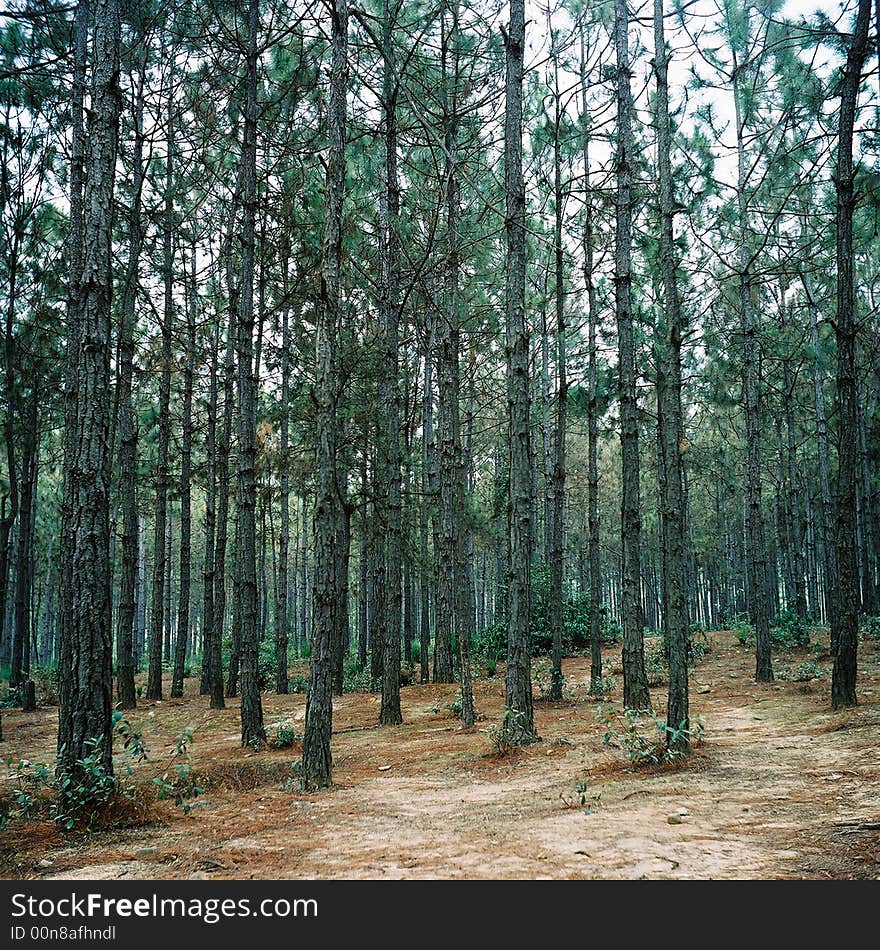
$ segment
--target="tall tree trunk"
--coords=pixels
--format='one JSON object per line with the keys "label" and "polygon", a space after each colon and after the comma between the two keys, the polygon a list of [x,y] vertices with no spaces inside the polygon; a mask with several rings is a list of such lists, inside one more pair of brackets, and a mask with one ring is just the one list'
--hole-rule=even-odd
{"label": "tall tree trunk", "polygon": [[586,81],[586,50],[582,35],[581,44],[582,120],[585,125],[583,136],[583,154],[585,201],[584,218],[584,278],[587,291],[588,311],[587,423],[588,433],[588,505],[589,623],[591,653],[590,692],[595,695],[601,693],[602,667],[601,644],[601,586],[600,563],[598,447],[597,364],[597,330],[599,318],[594,265],[594,210],[590,179],[590,117]]}
{"label": "tall tree trunk", "polygon": [[335,343],[339,320],[342,244],[342,220],[345,183],[346,95],[348,72],[348,0],[330,0],[332,58],[330,99],[327,120],[330,147],[326,174],[324,217],[322,233],[320,286],[316,312],[317,496],[314,526],[314,589],[310,668],[303,747],[302,783],[305,790],[329,786],[332,780],[331,735],[332,731],[332,643],[335,626],[336,568],[334,504],[336,489],[336,449],[334,413],[336,388]]}
{"label": "tall tree trunk", "polygon": [[552,495],[550,565],[550,616],[552,636],[552,667],[549,699],[562,700],[563,684],[562,668],[564,623],[563,592],[565,544],[566,423],[568,382],[567,378],[563,230],[564,195],[561,174],[561,139],[562,105],[559,85],[557,41],[554,34],[551,53],[554,73],[554,115],[553,134],[555,218],[554,225],[554,251],[555,277],[554,294],[556,325],[556,397],[552,468]]}
{"label": "tall tree trunk", "polygon": [[656,109],[660,228],[660,265],[665,333],[662,373],[658,368],[658,385],[663,384],[658,397],[663,469],[661,511],[663,530],[664,606],[669,676],[666,743],[670,751],[684,754],[689,751],[689,707],[687,662],[688,646],[688,614],[687,610],[685,506],[683,494],[681,449],[682,437],[681,380],[682,317],[677,282],[677,263],[674,240],[674,189],[672,173],[668,78],[669,53],[665,42],[663,0],[654,0],[654,68],[657,82]]}
{"label": "tall tree trunk", "polygon": [[428,683],[430,679],[430,653],[431,632],[430,615],[431,593],[431,572],[429,566],[428,526],[429,520],[429,502],[433,489],[431,478],[433,427],[433,384],[432,380],[433,362],[434,321],[429,311],[427,318],[426,338],[424,358],[422,432],[422,462],[421,481],[422,497],[419,516],[421,567],[419,583],[420,597],[420,684]]}
{"label": "tall tree trunk", "polygon": [[63,627],[66,643],[61,655],[65,662],[59,719],[59,771],[76,782],[88,781],[82,759],[95,752],[108,773],[112,775],[112,628],[109,551],[110,421],[110,339],[112,289],[112,236],[115,170],[120,106],[118,83],[120,35],[120,12],[117,0],[96,0],[94,10],[94,67],[83,201],[82,269],[76,288],[78,302],[73,309],[80,326],[70,334],[77,348],[75,366],[76,389],[75,438],[70,476],[65,485],[71,494],[66,507],[71,516],[72,561],[68,576],[70,588],[64,602],[71,612]]}
{"label": "tall tree trunk", "polygon": [[288,268],[288,258],[289,249],[285,246],[283,288],[285,301],[281,314],[281,393],[280,456],[280,494],[279,501],[281,510],[278,557],[278,589],[275,618],[276,678],[276,692],[283,695],[288,693],[288,638],[289,624],[288,601],[290,527],[290,447],[289,443],[290,399],[290,336],[288,296],[289,291]]}
{"label": "tall tree trunk", "polygon": [[[441,544],[438,554],[438,564],[445,582],[444,608],[450,612],[446,623],[456,634],[461,672],[461,720],[463,728],[471,728],[475,722],[469,653],[470,639],[467,578],[467,556],[464,524],[467,474],[461,436],[460,381],[459,271],[460,267],[460,205],[458,175],[458,8],[454,3],[445,5],[442,16],[441,71],[443,90],[444,151],[446,156],[444,187],[446,222],[446,240],[444,270],[444,311],[440,318],[438,345],[439,431],[439,465],[441,504]],[[438,597],[438,631],[442,621]],[[452,22],[447,26],[447,12]]]}
{"label": "tall tree trunk", "polygon": [[[204,556],[202,574],[202,641],[203,649],[200,694],[205,695],[211,693],[212,677],[212,665],[214,661],[213,643],[216,629],[214,592],[217,488],[216,476],[218,459],[217,448],[218,372],[220,333],[220,312],[217,312],[212,331],[209,369],[208,414],[206,426],[206,453],[207,457],[206,476],[204,531]],[[221,690],[222,694],[222,675],[221,671]]]}
{"label": "tall tree trunk", "polygon": [[385,586],[382,616],[383,668],[379,724],[394,725],[402,722],[400,703],[400,678],[402,587],[401,470],[399,373],[399,333],[400,311],[399,288],[399,216],[400,194],[397,164],[397,99],[399,84],[393,37],[394,23],[390,0],[383,0],[383,97],[385,132],[385,192],[380,204],[380,239],[384,246],[380,255],[381,285],[380,316],[382,323],[384,351],[384,372],[379,395],[380,440],[379,461],[380,522],[384,527],[385,567]]}
{"label": "tall tree trunk", "polygon": [[163,257],[164,309],[161,325],[162,340],[159,397],[159,425],[155,487],[154,553],[149,664],[146,698],[152,700],[162,700],[163,633],[168,636],[165,621],[165,603],[167,596],[168,552],[167,535],[168,513],[170,421],[170,399],[173,327],[175,317],[174,290],[173,284],[175,219],[174,204],[174,167],[175,137],[174,92],[169,90],[167,106],[167,152],[165,166],[165,184],[163,230]]}
{"label": "tall tree trunk", "polygon": [[641,532],[639,450],[636,349],[631,294],[632,196],[632,103],[628,44],[629,16],[626,0],[615,0],[615,40],[617,63],[617,139],[616,172],[617,180],[615,254],[615,304],[618,333],[622,480],[621,527],[623,587],[622,596],[624,705],[629,708],[646,709],[651,705],[644,665],[643,614],[641,594]]}
{"label": "tall tree trunk", "polygon": [[740,306],[740,324],[744,348],[742,393],[746,427],[746,511],[747,567],[749,578],[750,612],[756,635],[756,681],[769,683],[773,678],[769,632],[769,613],[767,571],[767,553],[762,502],[761,413],[759,386],[758,343],[752,297],[752,255],[749,238],[747,183],[749,174],[744,142],[745,120],[738,60],[734,50],[733,79],[737,150],[737,187],[739,246],[738,251]]}
{"label": "tall tree trunk", "polygon": [[853,156],[853,131],[862,71],[867,54],[871,0],[859,0],[857,19],[847,56],[841,96],[835,181],[836,197],[837,314],[835,326],[837,345],[837,393],[836,404],[839,432],[837,495],[835,530],[837,598],[831,620],[831,635],[833,659],[831,701],[834,709],[856,705],[858,622],[860,604],[856,538],[857,524],[858,406],[856,352],[857,325],[854,277],[853,218],[855,203]]}
{"label": "tall tree trunk", "polygon": [[536,739],[531,680],[530,577],[532,539],[529,350],[529,334],[525,310],[525,193],[522,169],[522,91],[525,41],[524,0],[511,0],[509,30],[505,38],[506,64],[504,139],[505,147],[506,251],[506,333],[507,393],[510,455],[509,464],[509,573],[508,596],[509,621],[503,732],[509,741],[520,745]]}
{"label": "tall tree trunk", "polygon": [[17,541],[17,563],[14,606],[13,648],[10,681],[10,686],[25,686],[29,676],[29,668],[31,637],[31,601],[33,586],[33,543],[34,527],[33,514],[36,495],[37,461],[39,438],[39,385],[34,381],[24,424],[22,448],[20,505],[21,511]]}
{"label": "tall tree trunk", "polygon": [[178,596],[177,633],[171,691],[171,697],[183,697],[186,660],[189,645],[192,547],[191,482],[193,436],[193,397],[196,349],[196,324],[198,301],[195,241],[191,253],[190,287],[187,314],[187,352],[184,372],[181,437],[180,516],[180,578]]}
{"label": "tall tree trunk", "polygon": [[[74,66],[71,99],[71,152],[69,168],[69,227],[67,240],[68,262],[66,357],[64,392],[64,430],[60,545],[59,638],[59,670],[72,670],[75,640],[72,568],[76,545],[74,517],[74,455],[77,444],[77,405],[79,389],[78,368],[82,323],[80,311],[84,232],[84,194],[85,140],[84,107],[90,21],[90,0],[79,0],[76,8],[74,32]],[[58,748],[65,747],[73,737],[73,723],[71,717],[61,718],[61,710],[72,710],[77,702],[78,686],[74,677],[59,676],[59,709]],[[4,539],[0,530],[0,559],[7,551],[8,535]],[[4,567],[0,575],[5,597],[7,575]]]}
{"label": "tall tree trunk", "polygon": [[806,572],[804,564],[805,543],[796,448],[797,438],[794,419],[794,385],[790,365],[790,360],[786,358],[784,362],[784,372],[786,439],[787,474],[789,486],[789,505],[790,517],[789,546],[791,555],[795,600],[795,612],[800,620],[805,621],[808,614],[806,594]]}
{"label": "tall tree trunk", "polygon": [[259,747],[265,738],[259,683],[258,652],[258,596],[256,554],[256,433],[257,398],[254,359],[254,304],[256,183],[258,54],[259,0],[247,0],[246,98],[243,146],[241,155],[242,171],[241,273],[238,342],[238,420],[237,512],[239,531],[236,555],[240,572],[241,633],[240,638],[241,710],[241,746]]}
{"label": "tall tree trunk", "polygon": [[135,137],[133,155],[133,185],[129,218],[129,255],[123,291],[118,347],[119,363],[117,392],[118,412],[120,486],[123,523],[119,611],[117,617],[117,693],[121,709],[133,709],[136,705],[133,647],[138,556],[137,459],[137,428],[132,396],[135,329],[139,263],[143,242],[143,229],[141,217],[142,192],[145,179],[144,149],[144,95],[146,64],[145,51],[138,66],[137,98],[135,104]]}

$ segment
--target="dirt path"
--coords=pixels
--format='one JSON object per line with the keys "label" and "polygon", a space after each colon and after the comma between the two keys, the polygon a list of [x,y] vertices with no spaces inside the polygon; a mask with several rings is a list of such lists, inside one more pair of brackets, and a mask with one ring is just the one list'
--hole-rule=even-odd
{"label": "dirt path", "polygon": [[[860,708],[832,714],[827,703],[828,675],[809,683],[782,682],[758,687],[751,678],[752,657],[727,634],[715,634],[713,651],[699,662],[692,679],[692,709],[706,721],[705,738],[685,766],[632,769],[623,751],[605,746],[596,703],[585,697],[588,661],[576,656],[564,664],[573,699],[559,704],[535,704],[541,742],[504,760],[490,755],[486,728],[499,719],[503,701],[502,677],[476,683],[477,707],[486,717],[473,732],[463,733],[446,708],[458,690],[456,686],[418,686],[403,689],[404,726],[374,728],[378,696],[348,693],[338,701],[334,725],[335,789],[307,797],[284,788],[297,750],[251,753],[238,750],[237,709],[211,713],[202,698],[145,707],[130,718],[142,728],[151,753],[146,780],[166,763],[165,752],[182,725],[196,726],[191,762],[206,786],[203,805],[187,816],[164,806],[153,824],[65,839],[47,822],[0,833],[0,866],[7,877],[244,878],[254,877],[343,878],[880,878],[880,832],[856,826],[880,820],[880,648],[865,643],[860,656]],[[49,759],[55,724],[52,710],[32,715],[4,714],[4,753]],[[305,697],[265,696],[266,720],[270,727],[283,716],[301,728]],[[777,673],[787,674],[809,656],[795,653],[776,658]],[[663,690],[653,689],[656,709],[665,708]],[[620,700],[620,676],[612,700]]]}

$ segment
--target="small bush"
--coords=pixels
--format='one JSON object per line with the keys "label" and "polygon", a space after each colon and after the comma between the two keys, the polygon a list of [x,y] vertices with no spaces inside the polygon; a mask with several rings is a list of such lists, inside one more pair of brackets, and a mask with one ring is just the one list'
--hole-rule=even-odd
{"label": "small bush", "polygon": [[770,638],[772,647],[776,649],[790,649],[796,647],[809,647],[810,643],[809,629],[802,619],[789,610],[782,610],[770,628]]}
{"label": "small bush", "polygon": [[682,754],[670,746],[684,734],[695,742],[701,738],[704,727],[700,717],[695,717],[687,730],[682,723],[675,727],[668,726],[665,720],[651,712],[627,708],[622,712],[613,712],[603,715],[601,709],[596,714],[605,726],[603,741],[606,745],[622,749],[627,755],[631,764],[637,767],[673,761]]}
{"label": "small bush", "polygon": [[814,662],[808,661],[796,667],[792,674],[792,679],[796,682],[807,682],[813,679],[819,678],[823,675],[821,670]]}
{"label": "small bush", "polygon": [[590,694],[594,696],[600,697],[609,695],[613,692],[617,685],[616,679],[612,676],[602,676],[594,684],[591,680],[590,690]]}
{"label": "small bush", "polygon": [[350,663],[346,663],[344,670],[343,681],[343,692],[368,692],[372,691],[372,687],[371,674],[369,664],[362,669],[357,661]]}
{"label": "small bush", "polygon": [[645,652],[645,669],[649,687],[658,687],[663,685],[667,682],[668,676],[666,657],[663,649],[652,649]]}
{"label": "small bush", "polygon": [[739,624],[736,634],[738,643],[740,647],[750,647],[755,645],[755,633],[754,628],[750,623],[744,622]]}
{"label": "small bush", "polygon": [[880,641],[880,617],[863,615],[860,621],[860,629],[868,638],[874,641]]}
{"label": "small bush", "polygon": [[275,727],[274,735],[269,743],[275,748],[282,749],[290,748],[302,741],[302,736],[295,731],[292,724],[283,720],[277,723]]}

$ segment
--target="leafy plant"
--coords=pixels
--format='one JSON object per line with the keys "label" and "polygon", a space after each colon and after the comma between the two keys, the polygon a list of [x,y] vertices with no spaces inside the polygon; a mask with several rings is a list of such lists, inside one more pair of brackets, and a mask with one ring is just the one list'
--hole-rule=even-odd
{"label": "leafy plant", "polygon": [[[197,784],[196,775],[189,762],[173,763],[162,776],[153,779],[153,784],[157,786],[157,799],[162,800],[170,800],[187,815],[195,805],[194,800],[204,792],[203,788]],[[189,748],[193,740],[194,731],[192,727],[185,727],[175,740],[174,753],[177,757],[188,758]]]}
{"label": "leafy plant", "polygon": [[189,763],[176,763],[160,777],[153,778],[153,782],[157,787],[157,796],[159,800],[170,800],[177,806],[182,808],[184,814],[188,814],[196,804],[193,800],[203,793],[204,789],[197,784],[195,773]]}
{"label": "leafy plant", "polygon": [[860,628],[863,633],[873,641],[880,641],[880,616],[874,616],[862,615],[860,622]]}
{"label": "leafy plant", "polygon": [[302,741],[302,737],[298,734],[289,722],[282,720],[276,724],[274,736],[271,744],[276,748],[282,749],[291,747],[296,743]]}
{"label": "leafy plant", "polygon": [[794,647],[809,647],[810,643],[809,629],[802,619],[789,610],[782,610],[770,628],[770,635],[771,645],[777,649],[790,649]]}
{"label": "leafy plant", "polygon": [[700,717],[694,717],[689,728],[683,722],[675,726],[669,726],[663,718],[651,712],[625,708],[622,713],[615,711],[603,715],[601,708],[597,713],[605,728],[603,739],[604,745],[617,747],[625,751],[631,763],[636,767],[672,761],[682,754],[675,748],[677,740],[686,735],[692,742],[699,741],[705,728]]}
{"label": "leafy plant", "polygon": [[[117,783],[104,761],[103,738],[92,738],[83,742],[87,753],[76,761],[74,770],[56,770],[55,787],[59,796],[51,809],[53,819],[70,831],[75,825],[83,823],[89,826],[103,806],[109,802],[117,790]],[[59,761],[63,752],[63,748],[59,752]]]}
{"label": "leafy plant", "polygon": [[755,643],[755,633],[753,625],[747,622],[742,622],[738,628],[736,634],[739,646],[744,647],[752,647]]}
{"label": "leafy plant", "polygon": [[485,730],[490,742],[492,753],[499,757],[505,757],[513,752],[518,747],[513,737],[517,731],[515,723],[524,718],[524,712],[506,707],[505,708],[501,723],[494,724]]}
{"label": "leafy plant", "polygon": [[363,669],[357,661],[350,663],[346,663],[344,670],[343,683],[343,692],[368,692],[372,690],[371,672],[368,664]]}

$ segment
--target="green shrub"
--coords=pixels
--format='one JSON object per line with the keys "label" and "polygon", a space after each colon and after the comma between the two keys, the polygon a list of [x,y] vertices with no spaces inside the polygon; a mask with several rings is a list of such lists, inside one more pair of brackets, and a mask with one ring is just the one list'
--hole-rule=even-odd
{"label": "green shrub", "polygon": [[739,646],[743,647],[754,646],[755,642],[755,634],[754,627],[749,623],[743,622],[739,624],[736,634]]}
{"label": "green shrub", "polygon": [[654,649],[646,650],[645,655],[645,669],[649,687],[658,687],[663,685],[667,682],[668,674],[666,657],[664,649]]}
{"label": "green shrub", "polygon": [[809,630],[803,620],[792,612],[786,609],[781,611],[770,627],[770,638],[772,647],[776,649],[790,649],[796,647],[809,647],[810,643]]}
{"label": "green shrub", "polygon": [[297,733],[292,724],[287,721],[281,720],[276,724],[274,735],[271,741],[271,745],[275,748],[282,749],[293,747],[296,743],[302,741],[302,736]]}
{"label": "green shrub", "polygon": [[355,659],[354,661],[346,661],[344,666],[343,685],[343,692],[368,692],[372,691],[371,671],[368,663],[363,669]]}
{"label": "green shrub", "polygon": [[640,766],[672,761],[682,754],[670,746],[683,735],[687,735],[693,742],[699,741],[705,729],[699,716],[692,718],[690,729],[685,727],[683,722],[675,727],[670,727],[663,718],[651,712],[625,708],[622,713],[615,711],[603,715],[601,708],[596,714],[605,726],[603,741],[606,745],[623,749],[632,765]]}
{"label": "green shrub", "polygon": [[867,637],[874,641],[880,641],[880,617],[874,616],[862,615],[860,622],[860,629]]}

